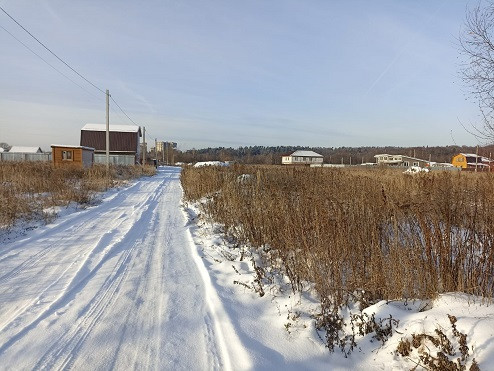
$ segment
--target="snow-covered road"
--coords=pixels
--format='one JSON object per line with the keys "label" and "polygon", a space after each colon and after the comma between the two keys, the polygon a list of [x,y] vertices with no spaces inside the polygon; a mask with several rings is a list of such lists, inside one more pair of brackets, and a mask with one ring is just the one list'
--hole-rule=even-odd
{"label": "snow-covered road", "polygon": [[139,180],[129,188],[116,192],[99,205],[64,217],[18,241],[8,244],[0,249],[0,364],[2,369],[187,369],[236,369],[249,368],[251,363],[215,291],[206,269],[197,252],[180,207],[182,193],[179,179],[180,169],[162,167],[156,176]]}

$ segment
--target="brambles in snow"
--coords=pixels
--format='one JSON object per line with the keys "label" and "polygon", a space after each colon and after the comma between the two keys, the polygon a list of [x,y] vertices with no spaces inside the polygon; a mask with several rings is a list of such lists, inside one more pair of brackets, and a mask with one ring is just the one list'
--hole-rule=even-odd
{"label": "brambles in snow", "polygon": [[[457,330],[456,326],[457,318],[448,314],[452,329],[452,339],[445,334],[441,328],[436,328],[433,335],[425,333],[416,334],[412,334],[412,339],[407,338],[401,339],[396,349],[396,353],[409,359],[416,364],[429,370],[441,370],[462,371],[468,369],[466,367],[469,357],[469,348],[467,345],[467,335]],[[470,365],[469,370],[475,371],[479,370],[479,366],[474,358]],[[418,360],[411,359],[415,355]]]}
{"label": "brambles in snow", "polygon": [[[305,282],[311,282],[323,306],[330,301],[335,308],[355,304],[361,309],[380,300],[390,300],[411,298],[430,299],[443,292],[463,292],[492,299],[494,292],[494,281],[490,279],[494,266],[494,174],[435,172],[410,177],[391,169],[341,169],[234,165],[227,168],[184,168],[181,177],[185,199],[191,201],[201,200],[202,212],[210,219],[224,226],[224,232],[233,237],[243,246],[250,246],[262,256],[263,268],[276,268],[289,279],[293,291],[302,291]],[[319,317],[319,325],[328,331],[327,343],[338,347],[340,327],[338,313],[326,308]],[[238,182],[238,177],[249,173],[250,182]],[[346,340],[344,348],[350,349],[352,338]],[[262,277],[262,272],[255,271],[256,277]]]}
{"label": "brambles in snow", "polygon": [[321,308],[321,313],[317,315],[315,325],[317,330],[324,330],[326,346],[332,353],[338,346],[347,358],[352,353],[357,346],[356,340],[370,334],[372,335],[370,341],[376,340],[384,344],[393,334],[393,328],[398,326],[399,320],[393,319],[391,315],[385,318],[376,318],[375,313],[369,314],[360,312],[358,313],[350,314],[348,322],[344,318],[340,313],[340,308],[336,307],[332,304],[323,304]]}

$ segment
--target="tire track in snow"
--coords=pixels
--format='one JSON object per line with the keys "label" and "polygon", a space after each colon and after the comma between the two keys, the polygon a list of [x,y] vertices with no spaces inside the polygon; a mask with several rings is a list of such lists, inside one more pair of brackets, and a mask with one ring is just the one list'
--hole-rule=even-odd
{"label": "tire track in snow", "polygon": [[[92,212],[95,210],[91,207],[65,216],[62,221],[56,220],[54,223],[46,225],[43,229],[33,231],[33,233],[28,237],[15,242],[10,247],[0,249],[0,263],[12,256],[8,255],[8,254],[14,251],[19,251],[20,247],[24,249],[28,246],[32,245],[32,241],[36,242],[45,238],[47,238],[60,231],[70,232],[71,234],[85,228],[85,224],[93,218]],[[122,190],[125,192],[120,192],[108,197],[104,203],[96,206],[100,211],[101,214],[107,213],[117,206],[127,197],[125,193],[130,192],[134,189],[143,186],[138,182],[137,182]],[[59,240],[63,240],[66,236],[62,236]]]}
{"label": "tire track in snow", "polygon": [[34,369],[70,369],[78,354],[80,348],[96,325],[106,309],[110,307],[116,299],[118,291],[128,272],[128,267],[134,248],[128,250],[121,256],[117,265],[105,282],[100,290],[87,306],[84,310],[84,314],[77,322],[76,326],[67,333],[62,336],[47,352],[34,367]]}
{"label": "tire track in snow", "polygon": [[[147,348],[157,343],[156,339],[160,339],[161,335],[160,331],[161,327],[159,322],[162,317],[163,296],[162,283],[163,272],[162,265],[162,253],[159,249],[159,241],[162,234],[160,223],[160,213],[163,206],[157,205],[160,207],[155,208],[145,235],[150,236],[153,248],[151,252],[147,255],[143,268],[139,271],[146,274],[138,274],[138,281],[133,288],[132,303],[137,304],[137,309],[131,306],[127,307],[126,314],[123,321],[122,330],[119,342],[113,354],[109,369],[118,369],[118,363],[122,355],[121,352],[125,352],[124,345],[129,336],[135,344],[140,346],[135,346],[131,364],[128,368],[135,369],[151,369],[153,364],[155,365],[159,364],[159,359],[161,355],[159,349],[145,349],[148,351],[141,349],[142,343]],[[141,340],[145,335],[142,331],[136,330],[136,323],[129,321],[132,317],[141,319],[152,322],[149,326],[154,329],[152,340],[148,338],[144,341]],[[144,298],[157,297],[158,302],[157,315],[147,316],[146,305],[146,301]],[[169,187],[169,181],[162,183],[159,191],[155,193],[154,199],[160,199],[165,192]],[[139,360],[147,353],[146,361],[144,365]],[[138,269],[138,261],[133,268]],[[154,233],[157,228],[159,233]],[[149,241],[143,241],[143,243],[149,243]],[[145,313],[139,315],[141,311]],[[154,287],[158,284],[158,288]],[[158,277],[154,276],[157,273]]]}
{"label": "tire track in snow", "polygon": [[[76,360],[80,349],[104,313],[113,305],[117,298],[121,286],[129,271],[129,267],[136,252],[136,248],[140,246],[140,241],[134,241],[132,247],[126,250],[120,257],[112,272],[105,281],[101,288],[93,298],[83,310],[84,315],[79,318],[75,328],[62,336],[45,354],[38,362],[33,369],[70,369]],[[131,240],[135,234],[142,235],[148,224],[148,220],[152,220],[154,216],[154,208],[150,209],[149,207],[152,202],[156,200],[159,188],[146,200],[139,203],[135,209],[144,208],[143,212],[125,235]],[[106,255],[103,259],[92,272],[78,283],[75,284],[79,286],[83,283],[89,281],[90,277],[110,258]],[[119,245],[126,245],[125,238]]]}
{"label": "tire track in snow", "polygon": [[[122,239],[113,244],[107,249],[102,258],[94,268],[85,275],[77,282],[71,281],[64,292],[32,321],[11,337],[7,342],[0,346],[0,355],[9,347],[18,341],[30,331],[36,327],[40,322],[51,315],[71,301],[76,295],[96,273],[101,267],[107,261],[119,252],[119,247],[125,246],[126,241],[125,237],[133,238],[135,232],[141,229],[143,225],[142,220],[148,215],[147,210],[152,202],[155,201],[156,194],[152,194],[143,202],[139,203],[139,209],[134,208],[132,214],[135,214],[140,208],[142,212],[132,223]],[[76,271],[74,278],[79,277],[79,274],[84,264]],[[108,288],[102,292],[108,292],[115,285],[108,285]],[[121,282],[114,279],[108,282]],[[123,256],[127,256],[131,253],[129,252]],[[90,313],[96,312],[95,308]],[[121,198],[127,197],[123,195]],[[120,274],[122,273],[117,270]]]}
{"label": "tire track in snow", "polygon": [[[67,239],[67,235],[66,235],[59,238],[51,243],[47,246],[41,247],[40,246],[41,250],[33,255],[29,256],[28,258],[8,272],[1,276],[0,277],[0,286],[6,281],[18,275],[22,271],[33,267],[37,265],[37,263],[41,261],[44,256],[51,252],[51,248],[54,246],[60,245],[63,241]],[[15,258],[19,253],[13,254],[15,255],[4,256],[0,259],[0,263],[6,260]],[[83,228],[84,224],[80,223],[74,229],[73,235],[76,231],[77,232]],[[15,249],[18,250],[21,248],[25,248],[25,241],[22,241],[22,244],[16,247]],[[10,248],[7,252],[14,250],[15,248]]]}
{"label": "tire track in snow", "polygon": [[[49,252],[53,255],[47,264],[56,263],[61,261],[60,257],[53,254],[53,250],[58,247],[65,259],[66,252],[63,247],[65,243],[70,244],[70,240],[71,236],[77,236],[80,231],[83,235],[87,229],[94,230],[99,222],[93,220],[94,216],[90,213],[91,209],[71,215],[69,217],[79,216],[78,222],[75,226],[72,222],[66,230],[65,227],[68,221],[64,221],[59,225],[48,231],[41,232],[41,235],[46,238],[54,234],[61,229],[65,232],[61,236],[53,241],[48,240],[49,245],[43,245],[43,240],[36,243],[36,248],[42,248],[39,252],[31,256],[0,278],[0,286],[7,287],[9,291],[15,289],[16,283],[11,281],[20,273],[42,264],[42,260]],[[27,312],[35,306],[38,307],[38,302],[40,298],[35,299],[15,310],[11,316],[0,325],[0,332],[9,326],[13,321],[18,322],[18,317]],[[16,255],[4,257],[3,261],[21,254],[19,252],[25,252],[33,249],[29,243],[34,237],[32,237],[15,243],[8,251],[17,250]],[[98,245],[89,252],[78,253],[72,260],[68,262],[68,267],[72,267],[74,263],[87,254],[86,261],[99,253]],[[63,274],[70,272],[68,268],[63,270],[62,275],[57,278],[53,283],[46,283],[45,288],[40,288],[42,295],[64,278]],[[99,216],[101,219],[115,208],[107,205],[101,205],[103,209]],[[125,194],[117,194],[111,197],[111,202],[123,202],[127,196]],[[137,183],[125,190],[126,192],[139,187]],[[115,218],[118,220],[128,213],[128,209]],[[24,284],[21,282],[17,284],[18,289],[22,289]],[[141,204],[133,205],[133,213]],[[100,241],[109,233],[107,232],[98,243],[104,244],[105,241]],[[89,215],[83,215],[85,211],[89,212]],[[125,221],[123,219],[116,228]],[[146,187],[141,184],[139,188]],[[80,273],[80,269],[76,270]],[[0,296],[5,293],[0,293]],[[77,282],[77,280],[71,280]]]}

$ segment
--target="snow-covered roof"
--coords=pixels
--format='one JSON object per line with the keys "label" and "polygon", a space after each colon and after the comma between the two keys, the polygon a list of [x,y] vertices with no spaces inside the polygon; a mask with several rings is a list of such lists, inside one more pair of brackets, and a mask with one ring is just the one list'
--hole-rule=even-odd
{"label": "snow-covered roof", "polygon": [[[116,132],[138,132],[140,128],[139,126],[133,125],[118,125],[110,124],[109,127],[109,131]],[[106,131],[106,124],[99,124],[87,123],[82,129],[82,130],[89,131]]]}
{"label": "snow-covered roof", "polygon": [[77,145],[68,145],[52,144],[51,147],[71,148],[79,148],[83,149],[90,150],[94,151],[95,149],[92,147],[83,146]]}
{"label": "snow-covered roof", "polygon": [[291,156],[298,157],[323,157],[323,156],[315,152],[311,151],[297,150],[291,154]]}
{"label": "snow-covered roof", "polygon": [[482,155],[472,154],[461,153],[459,154],[465,157],[477,158],[480,159],[481,162],[489,162],[493,161],[493,160],[486,157],[480,156]]}
{"label": "snow-covered roof", "polygon": [[16,146],[12,146],[9,152],[16,153],[42,153],[42,151],[40,147],[34,147]]}

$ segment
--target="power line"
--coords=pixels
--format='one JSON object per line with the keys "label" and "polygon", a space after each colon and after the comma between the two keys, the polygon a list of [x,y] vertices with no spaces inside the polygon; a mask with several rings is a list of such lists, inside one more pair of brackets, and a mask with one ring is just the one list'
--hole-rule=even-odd
{"label": "power line", "polygon": [[[85,81],[98,90],[106,95],[106,91],[100,88],[93,83],[72,67],[49,48],[29,31],[23,26],[15,19],[4,9],[0,5],[0,10],[2,10],[6,15],[35,40],[44,48],[61,62]],[[78,86],[85,91],[98,99],[95,95],[91,93],[82,86],[78,84],[70,78],[56,68],[35,52],[28,46],[16,37],[6,29],[0,25],[0,27],[4,30],[25,47],[30,51],[37,56],[52,68],[70,81]],[[110,94],[111,99],[120,110],[134,125],[139,126],[122,108]]]}
{"label": "power line", "polygon": [[45,63],[65,78],[72,82],[72,83],[76,85],[87,93],[99,100],[99,98],[69,77],[59,70],[27,45],[10,32],[2,26],[0,24],[0,28],[1,28],[17,41],[21,44],[32,53],[42,60]]}
{"label": "power line", "polygon": [[0,10],[1,10],[12,20],[27,33],[42,46],[49,52],[76,74],[102,93],[106,94],[106,92],[105,91],[94,84],[81,74],[73,68],[56,54],[51,50],[43,43],[30,32],[16,20],[0,6]]}
{"label": "power line", "polygon": [[114,99],[110,94],[111,101],[112,100],[115,104],[128,119],[133,123],[138,126],[139,126],[138,124],[134,122],[135,121],[131,119],[127,114]]}

